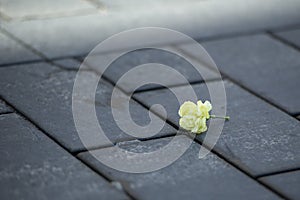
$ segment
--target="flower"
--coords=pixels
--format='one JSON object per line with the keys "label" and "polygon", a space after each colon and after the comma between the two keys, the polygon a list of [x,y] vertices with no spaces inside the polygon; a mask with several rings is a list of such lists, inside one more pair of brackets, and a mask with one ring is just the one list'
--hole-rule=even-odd
{"label": "flower", "polygon": [[209,101],[205,101],[204,104],[200,101],[197,102],[197,105],[194,103],[190,101],[185,101],[181,106],[178,112],[179,116],[181,117],[179,121],[179,125],[183,128],[190,131],[194,133],[201,133],[207,131],[206,120],[210,118],[209,112],[212,108],[212,107]]}
{"label": "flower", "polygon": [[208,113],[212,110],[212,106],[209,101],[205,101],[204,104],[200,99],[198,102],[197,100],[197,105],[191,101],[187,101],[182,104],[178,112],[179,116],[181,117],[179,121],[179,125],[186,130],[190,131],[194,133],[198,133],[199,134],[206,131],[207,129],[206,120],[212,118],[220,118],[222,119],[229,120],[229,116],[224,116],[226,117],[211,115]]}

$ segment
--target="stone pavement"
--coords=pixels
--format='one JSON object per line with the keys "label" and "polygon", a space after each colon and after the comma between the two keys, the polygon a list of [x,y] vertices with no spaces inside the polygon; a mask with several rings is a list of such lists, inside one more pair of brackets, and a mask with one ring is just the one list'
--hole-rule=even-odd
{"label": "stone pavement", "polygon": [[[200,1],[192,0],[187,3],[180,1],[153,1],[63,0],[58,2],[47,0],[31,0],[25,1],[0,0],[0,199],[209,199],[300,199],[300,89],[300,2],[296,0],[283,1],[279,0],[253,1],[247,2],[236,0],[220,1],[214,0]],[[90,137],[89,146],[84,146],[76,130],[72,113],[72,92],[76,73],[85,57],[97,44],[112,35],[121,31],[144,26],[155,26],[174,29],[190,36],[202,44],[216,63],[221,73],[225,86],[227,98],[227,112],[231,119],[225,123],[222,134],[212,152],[202,159],[197,159],[200,147],[209,145],[204,139],[206,133],[197,136],[188,150],[176,161],[165,168],[149,173],[136,174],[121,172],[106,166],[94,158],[91,153],[100,154],[105,151],[117,155],[113,147],[118,146],[133,152],[156,150],[169,143],[177,131],[179,117],[177,113],[180,105],[172,92],[161,85],[149,84],[132,91],[136,80],[118,83],[122,75],[138,65],[149,63],[161,63],[174,68],[190,82],[199,99],[210,99],[206,85],[214,85],[221,81],[212,67],[202,62],[199,52],[189,51],[184,52],[200,64],[208,78],[206,82],[185,59],[162,50],[148,49],[137,50],[124,55],[111,64],[98,84],[95,100],[95,108],[99,122],[112,144]],[[141,132],[141,139],[128,135],[117,126],[111,111],[111,95],[115,86],[123,91],[120,103],[133,91],[129,106],[132,119],[139,125],[144,126],[150,122],[149,111],[156,120],[161,121],[166,118],[166,122],[161,131],[153,137]],[[139,78],[156,77],[166,80],[167,86],[184,95],[187,101],[191,98],[187,92],[187,86],[179,80],[170,78],[167,74],[154,68],[150,73],[141,73]],[[191,44],[185,41],[159,41],[161,45],[183,51]],[[93,78],[97,73],[98,62],[87,62],[83,75]],[[97,56],[110,55],[122,49],[109,49]],[[88,135],[92,130],[88,120],[82,130]],[[167,117],[160,107],[150,108],[154,104],[164,105]],[[181,132],[186,140],[191,141],[190,134]],[[83,102],[89,106],[93,102],[87,97]],[[184,142],[178,141],[178,149]],[[125,120],[122,125],[129,126]]]}

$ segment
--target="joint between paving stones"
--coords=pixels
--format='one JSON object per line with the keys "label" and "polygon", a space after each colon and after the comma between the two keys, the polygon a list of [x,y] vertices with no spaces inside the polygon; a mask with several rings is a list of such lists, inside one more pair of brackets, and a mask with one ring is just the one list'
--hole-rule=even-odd
{"label": "joint between paving stones", "polygon": [[267,31],[267,35],[269,35],[269,36],[277,41],[278,41],[285,45],[294,49],[298,51],[300,51],[300,48],[296,45],[289,41],[279,36],[278,36],[272,32],[271,31]]}
{"label": "joint between paving stones", "polygon": [[260,178],[269,176],[281,174],[285,173],[292,172],[300,170],[300,167],[296,167],[298,168],[293,168],[285,170],[278,171],[274,172],[266,173],[258,176],[255,178]]}
{"label": "joint between paving stones", "polygon": [[[74,153],[70,151],[65,147],[58,141],[44,130],[28,117],[24,114],[22,112],[18,111],[18,109],[12,105],[7,101],[0,95],[0,98],[9,106],[14,109],[15,113],[22,118],[27,121],[31,123],[36,129],[40,131],[47,136],[47,137],[58,145],[72,156],[82,163],[97,174],[105,179],[106,181],[110,182],[112,181],[105,176],[94,169],[89,165],[77,157]],[[7,113],[10,114],[12,113]],[[128,195],[127,192],[126,194]]]}

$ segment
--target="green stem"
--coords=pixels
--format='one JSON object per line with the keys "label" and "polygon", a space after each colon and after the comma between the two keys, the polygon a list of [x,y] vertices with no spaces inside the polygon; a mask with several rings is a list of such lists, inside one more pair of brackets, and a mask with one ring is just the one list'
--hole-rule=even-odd
{"label": "green stem", "polygon": [[222,116],[210,115],[210,118],[218,118],[228,120],[231,118],[228,116]]}

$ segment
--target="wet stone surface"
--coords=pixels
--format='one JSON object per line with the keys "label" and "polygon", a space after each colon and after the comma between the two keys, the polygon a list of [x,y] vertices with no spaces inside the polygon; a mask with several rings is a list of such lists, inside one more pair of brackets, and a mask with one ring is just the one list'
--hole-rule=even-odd
{"label": "wet stone surface", "polygon": [[7,105],[4,101],[0,99],[0,114],[5,113],[13,112],[13,109]]}
{"label": "wet stone surface", "polygon": [[[121,56],[111,64],[108,67],[104,72],[104,66],[100,65],[102,57],[102,55],[99,56],[95,55],[90,58],[86,59],[86,64],[97,71],[101,73],[116,84],[123,75],[129,77],[126,81],[119,82],[117,85],[121,88],[128,93],[133,92],[136,87],[136,91],[138,91],[163,87],[162,85],[149,83],[145,85],[139,85],[139,80],[147,80],[151,81],[158,80],[159,83],[165,83],[165,86],[170,86],[182,84],[186,84],[189,82],[196,82],[203,81],[203,77],[201,75],[205,74],[206,80],[217,79],[218,77],[213,71],[201,65],[200,72],[201,70],[201,74],[184,58],[169,52],[163,50],[153,49],[145,49],[133,51]],[[141,66],[143,68],[134,74],[129,71],[135,69],[136,71],[136,67],[147,63],[152,63],[147,66]],[[155,66],[156,63],[162,64],[167,66],[171,68],[170,71],[165,71],[159,67]],[[177,77],[174,71],[184,76],[187,81],[184,81],[175,77]]]}
{"label": "wet stone surface", "polygon": [[270,176],[268,176],[261,178],[260,179],[268,185],[272,187],[289,198],[292,199],[298,199],[300,194],[299,188],[300,186],[300,171],[298,170],[296,171],[288,172]]}
{"label": "wet stone surface", "polygon": [[[225,82],[225,86],[227,99],[227,113],[230,117],[229,121],[225,123],[222,133],[214,149],[218,152],[237,165],[255,176],[261,175],[267,173],[279,171],[299,167],[300,160],[299,151],[300,136],[299,135],[300,124],[296,119],[277,109],[247,92],[232,83]],[[177,113],[179,105],[174,95],[167,89],[156,91],[152,91],[136,94],[134,96],[148,106],[155,104],[161,104],[165,108],[168,115],[167,119],[178,125],[179,117]],[[192,88],[197,92],[198,99],[205,100],[209,99],[207,88],[204,84],[197,84]],[[174,89],[188,100],[190,100],[187,87],[176,87]],[[205,134],[200,134],[196,139],[200,141],[204,140]],[[218,104],[211,110],[223,109]],[[214,118],[215,127],[221,121]],[[158,109],[153,112],[161,113],[163,111]],[[217,82],[212,82],[208,84],[217,84]],[[167,103],[164,99],[168,99]]]}
{"label": "wet stone surface", "polygon": [[0,187],[1,199],[60,199],[97,199],[101,198],[110,199],[127,199],[126,195],[116,190],[104,179],[91,170],[48,138],[43,133],[39,131],[28,122],[15,114],[0,115],[0,150],[1,154],[0,173]]}
{"label": "wet stone surface", "polygon": [[[300,135],[300,89],[300,39],[299,34],[300,0],[243,1],[238,0],[222,1],[213,0],[207,1],[189,0],[188,4],[178,0],[149,1],[129,0],[62,0],[58,2],[47,0],[0,0],[0,199],[137,199],[279,199],[299,199]],[[179,119],[178,113],[179,105],[176,96],[159,84],[139,84],[146,80],[162,82],[168,87],[174,88],[183,99],[190,100],[188,85],[168,71],[159,68],[157,64],[163,64],[182,75],[193,85],[198,99],[205,100],[210,98],[206,87],[220,83],[217,71],[211,67],[204,51],[190,47],[193,42],[168,35],[164,38],[161,32],[146,31],[146,38],[140,37],[141,27],[164,27],[185,34],[201,43],[216,63],[226,81],[227,108],[221,106],[223,100],[219,94],[213,104],[213,114],[226,110],[231,119],[225,122],[222,134],[212,152],[202,159],[198,157],[202,142],[205,147],[213,144],[213,140],[206,140],[207,132],[196,137],[194,143],[187,131],[181,130],[176,146],[170,153],[159,153],[154,157],[142,159],[134,153],[149,153],[163,148],[175,134]],[[163,163],[181,150],[187,141],[193,143],[180,158],[165,168],[142,174],[121,172],[106,166],[91,155],[104,155],[103,159],[111,161],[120,167],[128,167],[133,171],[138,166],[145,170]],[[87,83],[103,72],[104,63],[100,58],[109,58],[124,51],[131,51],[114,60],[104,73],[105,77],[98,84],[95,95],[84,93],[94,88]],[[74,81],[82,61],[89,53],[93,53],[93,59],[84,68],[81,89],[72,100]],[[149,49],[154,47],[178,51],[186,56],[180,57],[164,51]],[[216,130],[223,120],[208,120],[210,130]],[[112,36],[113,40],[104,48],[94,50],[96,46]],[[130,37],[118,40],[113,36],[123,31],[130,33]],[[130,114],[117,119],[113,117],[112,110],[121,115],[129,108]],[[112,90],[119,87],[123,91],[112,101]],[[195,70],[191,63],[201,65],[203,75]],[[132,69],[138,69],[130,79],[124,79]],[[116,147],[130,151],[124,155],[116,151]],[[130,99],[128,106],[129,94],[135,90],[134,99]],[[149,64],[142,70],[136,67],[142,64]],[[205,76],[209,81],[208,85],[203,84]],[[139,27],[137,33],[128,31]],[[147,107],[159,115],[155,116]],[[102,130],[98,129],[97,124],[101,125]],[[165,110],[160,106],[153,104],[162,104]],[[166,117],[169,123],[163,123]],[[153,126],[153,121],[160,122]],[[163,125],[160,131],[155,130]]]}
{"label": "wet stone surface", "polygon": [[276,35],[291,43],[295,45],[299,48],[300,48],[300,29],[294,29],[296,30],[291,30],[279,32],[275,32],[275,36]]}
{"label": "wet stone surface", "polygon": [[62,59],[53,61],[54,63],[67,70],[73,70],[75,71],[79,69],[81,64],[81,62],[71,58],[66,58],[68,59]]}
{"label": "wet stone surface", "polygon": [[[75,128],[72,112],[72,94],[74,81],[76,72],[63,70],[57,67],[44,63],[37,63],[23,66],[13,66],[6,68],[0,68],[0,72],[3,77],[0,81],[0,85],[1,89],[0,94],[19,110],[24,113],[44,130],[55,138],[68,149],[72,151],[84,150],[84,147]],[[123,132],[116,124],[111,113],[111,95],[113,86],[101,80],[97,90],[95,106],[98,120],[105,134],[113,143],[119,141],[134,139],[133,137]],[[147,125],[150,121],[148,111],[131,99],[129,106],[131,116],[135,123],[141,126]],[[82,111],[82,115],[86,115],[84,124],[81,128],[82,132],[88,139],[88,148],[106,146],[111,144],[101,139],[97,139],[89,136],[94,130],[90,123],[89,113]],[[162,130],[153,137],[165,135],[174,134],[176,130],[165,123]],[[123,112],[124,106],[126,102],[124,96],[120,96],[115,105],[118,112]],[[92,100],[88,98],[82,97],[84,103],[93,106]],[[84,72],[87,81],[96,74],[88,72]],[[130,123],[130,118],[122,120],[122,125],[128,127]],[[147,137],[143,131],[137,136]],[[162,122],[156,116],[154,118]]]}
{"label": "wet stone surface", "polygon": [[36,60],[41,59],[40,57],[34,54],[34,53],[22,46],[18,43],[5,35],[0,31],[0,55],[1,53],[0,62],[0,67],[5,64],[21,62],[23,61]]}
{"label": "wet stone surface", "polygon": [[[69,56],[85,55],[95,47],[101,40],[99,37],[99,31],[101,31],[98,24],[100,17],[99,15],[88,15],[86,16],[80,16],[52,19],[37,20],[33,20],[21,22],[12,22],[4,25],[4,28],[20,39],[48,57],[49,58],[59,58]],[[89,32],[89,37],[85,37],[87,32]],[[85,38],[84,40],[81,38]]]}
{"label": "wet stone surface", "polygon": [[252,36],[236,37],[236,38],[212,41],[212,42],[203,43],[203,45],[219,67],[220,71],[246,87],[292,114],[300,112],[300,91],[298,87],[300,84],[299,73],[300,75],[300,52],[266,35],[254,35]]}
{"label": "wet stone surface", "polygon": [[97,11],[94,7],[86,1],[74,0],[63,0],[59,3],[54,3],[50,0],[38,0],[20,1],[2,0],[1,5],[0,12],[10,20],[30,20],[34,19],[51,17],[60,16],[67,16],[67,15],[83,13],[88,11],[90,12]]}
{"label": "wet stone surface", "polygon": [[[198,156],[200,145],[193,142],[190,147],[183,156],[182,156],[172,164],[162,169],[150,173],[136,174],[121,172],[108,167],[102,164],[87,152],[78,156],[98,171],[107,175],[113,180],[119,182],[133,196],[138,199],[196,199],[200,196],[209,199],[271,199],[279,198],[250,178],[235,169],[219,158],[212,154],[208,154],[205,158],[199,160]],[[122,145],[126,150],[139,153],[153,151],[160,147],[165,145],[170,142],[170,138],[164,138],[142,142],[135,144],[128,143]],[[92,151],[97,155],[105,150],[108,155],[117,156],[113,148]],[[178,140],[176,144],[179,150],[182,146],[182,140]],[[132,166],[138,163],[132,161]]]}
{"label": "wet stone surface", "polygon": [[[104,8],[103,12],[96,14],[85,15],[85,13],[79,13],[79,16],[65,17],[56,18],[55,14],[52,18],[23,21],[13,21],[5,25],[6,29],[22,40],[50,58],[74,55],[85,55],[101,42],[114,34],[134,28],[147,27],[160,27],[169,28],[183,33],[195,39],[216,37],[230,34],[269,30],[284,26],[291,26],[299,23],[299,13],[300,3],[296,1],[290,2],[283,2],[280,0],[267,1],[253,0],[246,4],[238,0],[227,2],[212,1],[208,2],[199,1],[183,5],[181,1],[173,2],[167,2],[165,6],[174,8],[176,12],[172,10],[161,9],[161,6],[149,6],[150,2],[139,7],[130,7],[130,2],[119,2],[122,9],[109,6],[115,3],[99,1]],[[52,8],[63,9],[71,9],[75,7],[85,8],[86,2],[77,0],[70,6],[58,6],[54,3]],[[20,5],[33,5],[38,6],[37,0],[32,3],[23,3]],[[185,10],[185,12],[177,12],[179,8]],[[256,17],[249,18],[245,13]],[[139,1],[134,2],[135,5],[141,4]],[[27,6],[31,9],[34,7]],[[14,10],[18,10],[13,6]]]}

